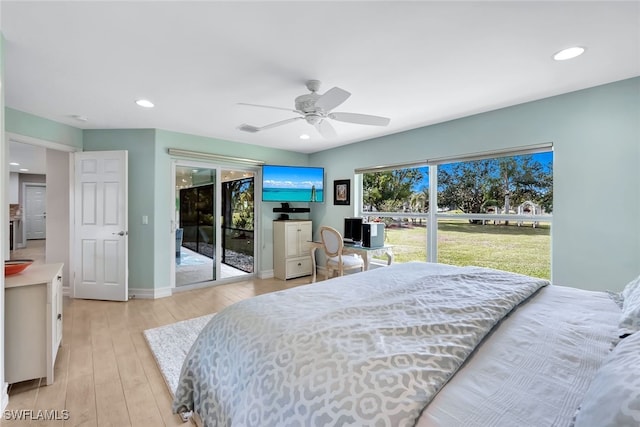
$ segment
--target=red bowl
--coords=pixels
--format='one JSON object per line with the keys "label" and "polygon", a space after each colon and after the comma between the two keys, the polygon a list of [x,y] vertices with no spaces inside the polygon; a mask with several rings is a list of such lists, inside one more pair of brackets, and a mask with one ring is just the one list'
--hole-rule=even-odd
{"label": "red bowl", "polygon": [[5,260],[5,276],[17,274],[23,271],[33,263],[33,260],[29,259],[23,259],[19,260]]}

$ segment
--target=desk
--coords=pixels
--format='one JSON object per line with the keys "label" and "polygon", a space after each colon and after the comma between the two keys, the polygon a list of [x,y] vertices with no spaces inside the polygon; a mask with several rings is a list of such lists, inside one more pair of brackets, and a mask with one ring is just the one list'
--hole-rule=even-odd
{"label": "desk", "polygon": [[[372,257],[382,255],[387,255],[387,265],[391,265],[393,259],[392,246],[386,245],[381,247],[373,248],[351,245],[344,245],[343,250],[343,254],[358,254],[363,258],[365,271],[369,269],[370,262]],[[310,242],[310,254],[312,266],[312,276],[311,283],[316,282],[316,266],[315,253],[318,248],[322,249],[323,246],[322,242]]]}

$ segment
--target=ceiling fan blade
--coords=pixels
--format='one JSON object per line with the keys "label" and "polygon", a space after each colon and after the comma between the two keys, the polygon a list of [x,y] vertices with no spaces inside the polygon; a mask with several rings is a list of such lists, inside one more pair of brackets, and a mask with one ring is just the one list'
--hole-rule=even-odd
{"label": "ceiling fan blade", "polygon": [[238,129],[247,132],[254,133],[265,130],[291,123],[298,120],[303,119],[303,117],[294,117],[296,118],[285,119],[287,120],[280,121],[273,123],[260,127],[258,127],[246,124],[246,123],[239,126],[238,125]]}
{"label": "ceiling fan blade", "polygon": [[334,112],[336,113],[331,113],[327,116],[332,119],[344,122],[360,124],[369,125],[382,126],[386,126],[390,123],[390,119],[385,117],[369,115],[355,113],[339,112]]}
{"label": "ceiling fan blade", "polygon": [[257,104],[245,103],[237,103],[237,105],[251,106],[256,107],[273,109],[282,110],[290,112],[293,112],[300,113],[300,112],[294,109],[281,107],[270,106]]}
{"label": "ceiling fan blade", "polygon": [[261,130],[259,129],[261,128],[254,126],[244,123],[242,124],[236,128],[239,129],[239,130],[251,133],[255,133]]}
{"label": "ceiling fan blade", "polygon": [[315,107],[324,111],[327,112],[338,106],[347,100],[351,95],[350,93],[338,87],[334,87],[322,95],[317,99],[315,103]]}
{"label": "ceiling fan blade", "polygon": [[321,135],[323,137],[327,139],[337,138],[337,134],[335,130],[332,125],[328,121],[323,119],[319,122],[315,124],[315,126],[318,131]]}

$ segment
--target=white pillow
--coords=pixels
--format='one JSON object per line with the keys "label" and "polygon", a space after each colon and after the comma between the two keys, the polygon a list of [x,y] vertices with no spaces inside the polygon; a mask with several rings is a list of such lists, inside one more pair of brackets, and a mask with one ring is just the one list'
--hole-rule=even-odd
{"label": "white pillow", "polygon": [[630,294],[634,292],[639,288],[640,288],[640,276],[639,276],[627,284],[622,292],[622,297],[624,298],[628,298]]}
{"label": "white pillow", "polygon": [[595,376],[586,393],[575,419],[574,427],[638,427],[640,423],[640,334],[634,334],[622,340],[607,357]]}
{"label": "white pillow", "polygon": [[627,284],[622,293],[624,299],[623,301],[622,314],[619,325],[618,335],[621,337],[635,332],[640,331],[640,276]]}

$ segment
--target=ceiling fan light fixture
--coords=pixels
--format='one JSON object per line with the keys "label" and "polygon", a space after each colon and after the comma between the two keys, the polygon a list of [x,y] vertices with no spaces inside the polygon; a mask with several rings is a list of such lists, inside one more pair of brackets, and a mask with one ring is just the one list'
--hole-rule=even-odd
{"label": "ceiling fan light fixture", "polygon": [[320,114],[314,113],[309,113],[305,115],[305,119],[309,124],[314,125],[318,124],[323,118]]}
{"label": "ceiling fan light fixture", "polygon": [[144,99],[139,99],[134,102],[139,106],[145,108],[153,108],[154,106],[154,105],[151,101]]}
{"label": "ceiling fan light fixture", "polygon": [[585,47],[575,46],[574,47],[570,47],[562,50],[558,52],[553,55],[553,59],[557,61],[561,61],[575,58],[575,57],[579,56],[585,52]]}

